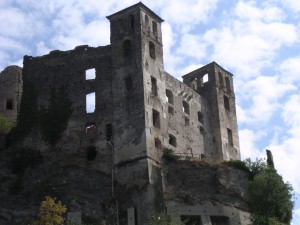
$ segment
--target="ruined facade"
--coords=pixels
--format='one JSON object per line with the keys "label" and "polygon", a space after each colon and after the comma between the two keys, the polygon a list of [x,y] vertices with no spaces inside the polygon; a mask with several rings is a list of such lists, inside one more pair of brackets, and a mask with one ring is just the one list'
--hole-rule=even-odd
{"label": "ruined facade", "polygon": [[[22,75],[17,72],[14,82],[13,96],[2,93],[2,86],[0,96],[1,104],[0,113],[6,114],[8,110],[14,111],[14,122],[19,107],[8,108],[8,102],[11,98],[14,105],[18,105],[22,84],[20,79],[23,75],[24,89],[34,91],[36,111],[51,109],[52,94],[62,89],[65,96],[71,103],[71,113],[67,121],[67,127],[55,145],[46,142],[38,129],[30,132],[22,142],[23,146],[38,149],[46,154],[54,148],[59,155],[68,157],[68,164],[78,165],[96,171],[102,171],[112,176],[120,185],[130,186],[137,183],[146,183],[146,188],[122,205],[127,211],[128,224],[144,224],[149,215],[145,212],[156,207],[164,199],[167,208],[174,213],[175,221],[180,210],[187,210],[184,215],[201,216],[195,212],[200,210],[207,218],[203,224],[222,224],[225,220],[231,224],[245,224],[240,217],[247,206],[233,208],[234,204],[210,203],[201,204],[194,201],[191,205],[167,198],[163,191],[167,189],[168,179],[164,176],[162,168],[162,156],[164,149],[171,149],[183,159],[204,159],[217,162],[223,160],[240,159],[240,153],[232,74],[214,62],[183,76],[183,83],[164,71],[161,24],[163,20],[143,4],[139,3],[107,17],[110,22],[111,32],[111,44],[103,47],[78,46],[74,50],[66,51],[55,50],[46,55],[38,57],[25,56]],[[1,85],[10,86],[0,80]],[[237,217],[232,220],[232,214]],[[87,159],[89,164],[84,163]]]}

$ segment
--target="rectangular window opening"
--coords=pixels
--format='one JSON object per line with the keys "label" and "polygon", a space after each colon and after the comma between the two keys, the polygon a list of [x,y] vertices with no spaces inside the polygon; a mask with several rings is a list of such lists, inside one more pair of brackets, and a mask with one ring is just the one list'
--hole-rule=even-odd
{"label": "rectangular window opening", "polygon": [[92,113],[94,112],[96,107],[96,103],[95,92],[91,93],[86,95],[86,112],[88,113]]}
{"label": "rectangular window opening", "polygon": [[166,99],[169,104],[173,104],[173,94],[170,90],[166,89]]}
{"label": "rectangular window opening", "polygon": [[188,117],[183,118],[185,119],[185,126],[189,126],[190,125],[190,121]]}
{"label": "rectangular window opening", "polygon": [[214,225],[229,225],[229,218],[225,216],[210,216],[211,224]]}
{"label": "rectangular window opening", "polygon": [[170,106],[168,106],[168,112],[170,115],[174,115],[174,108]]}
{"label": "rectangular window opening", "polygon": [[160,128],[160,116],[159,112],[153,109],[153,114],[152,112],[153,118],[153,126],[157,128]]}
{"label": "rectangular window opening", "polygon": [[183,112],[189,115],[190,114],[189,105],[186,101],[181,102],[183,103]]}
{"label": "rectangular window opening", "polygon": [[195,215],[181,215],[180,217],[182,224],[187,225],[202,225],[202,223],[201,216]]}
{"label": "rectangular window opening", "polygon": [[199,111],[198,112],[198,122],[199,122],[203,124],[203,113]]}
{"label": "rectangular window opening", "polygon": [[85,71],[86,79],[87,80],[91,80],[96,78],[96,71],[93,67],[92,69],[89,69]]}
{"label": "rectangular window opening", "polygon": [[202,78],[203,84],[208,82],[209,81],[208,74],[205,74]]}
{"label": "rectangular window opening", "polygon": [[177,146],[177,141],[175,136],[171,134],[169,134],[169,144],[175,147]]}
{"label": "rectangular window opening", "polygon": [[160,139],[159,138],[155,138],[154,142],[155,140],[155,148],[160,149],[162,149],[162,145]]}
{"label": "rectangular window opening", "polygon": [[228,140],[228,144],[231,146],[233,146],[233,141],[232,130],[228,128],[227,127]]}
{"label": "rectangular window opening", "polygon": [[14,107],[13,103],[13,99],[7,99],[6,102],[6,110],[13,110]]}
{"label": "rectangular window opening", "polygon": [[228,97],[224,95],[224,106],[226,110],[230,111],[229,97],[228,99]]}
{"label": "rectangular window opening", "polygon": [[152,77],[151,78],[151,90],[153,95],[156,96],[157,96],[157,82],[156,78]]}

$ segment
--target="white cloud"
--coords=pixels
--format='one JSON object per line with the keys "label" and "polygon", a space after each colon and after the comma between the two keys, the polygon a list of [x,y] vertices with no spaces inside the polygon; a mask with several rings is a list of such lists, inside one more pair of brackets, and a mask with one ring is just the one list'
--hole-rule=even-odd
{"label": "white cloud", "polygon": [[286,83],[290,83],[298,81],[299,83],[300,79],[300,56],[298,56],[296,57],[287,59],[282,62],[279,68],[280,75],[280,79],[281,81]]}
{"label": "white cloud", "polygon": [[204,43],[199,35],[184,34],[181,38],[181,42],[179,48],[177,48],[177,53],[178,53],[182,55],[190,57],[196,59],[199,63],[206,55],[206,44]]}
{"label": "white cloud", "polygon": [[248,129],[244,129],[239,131],[239,137],[240,143],[241,155],[243,159],[250,158],[254,160],[257,158],[264,158],[264,153],[261,152],[256,146],[256,142],[258,141],[266,135],[266,133],[262,131],[260,132],[256,132],[252,130]]}

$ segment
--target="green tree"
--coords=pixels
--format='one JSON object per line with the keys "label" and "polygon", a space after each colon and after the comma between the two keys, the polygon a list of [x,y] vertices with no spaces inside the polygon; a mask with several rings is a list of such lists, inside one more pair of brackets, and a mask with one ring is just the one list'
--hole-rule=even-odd
{"label": "green tree", "polygon": [[250,197],[250,205],[254,222],[257,225],[290,224],[292,217],[292,210],[294,205],[293,198],[293,188],[289,183],[285,183],[280,175],[273,168],[269,167],[257,173],[254,177],[250,185],[249,191]]}
{"label": "green tree", "polygon": [[45,199],[41,203],[39,210],[38,217],[33,223],[33,225],[63,225],[64,223],[64,219],[63,215],[66,211],[67,209],[60,201],[56,202],[56,198],[52,198],[46,195]]}
{"label": "green tree", "polygon": [[0,134],[4,134],[8,132],[12,127],[12,125],[10,121],[9,121],[7,117],[0,115]]}

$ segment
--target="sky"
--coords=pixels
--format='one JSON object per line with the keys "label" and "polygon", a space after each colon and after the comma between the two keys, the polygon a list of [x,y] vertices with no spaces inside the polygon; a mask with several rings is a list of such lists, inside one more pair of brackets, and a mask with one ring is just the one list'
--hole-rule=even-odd
{"label": "sky", "polygon": [[[142,2],[166,21],[162,24],[163,37],[165,70],[179,79],[183,75],[210,62],[215,61],[234,75],[234,85],[236,97],[238,123],[242,158],[266,158],[265,150],[270,149],[273,154],[276,168],[285,180],[293,185],[297,199],[293,217],[293,225],[300,225],[300,174],[299,170],[300,146],[300,8],[299,0],[195,0],[145,0]],[[23,55],[39,56],[47,54],[54,49],[67,50],[74,49],[76,45],[104,46],[110,43],[109,21],[105,17],[138,2],[131,0],[17,0],[0,0],[0,72],[8,65],[17,65],[22,66]]]}

